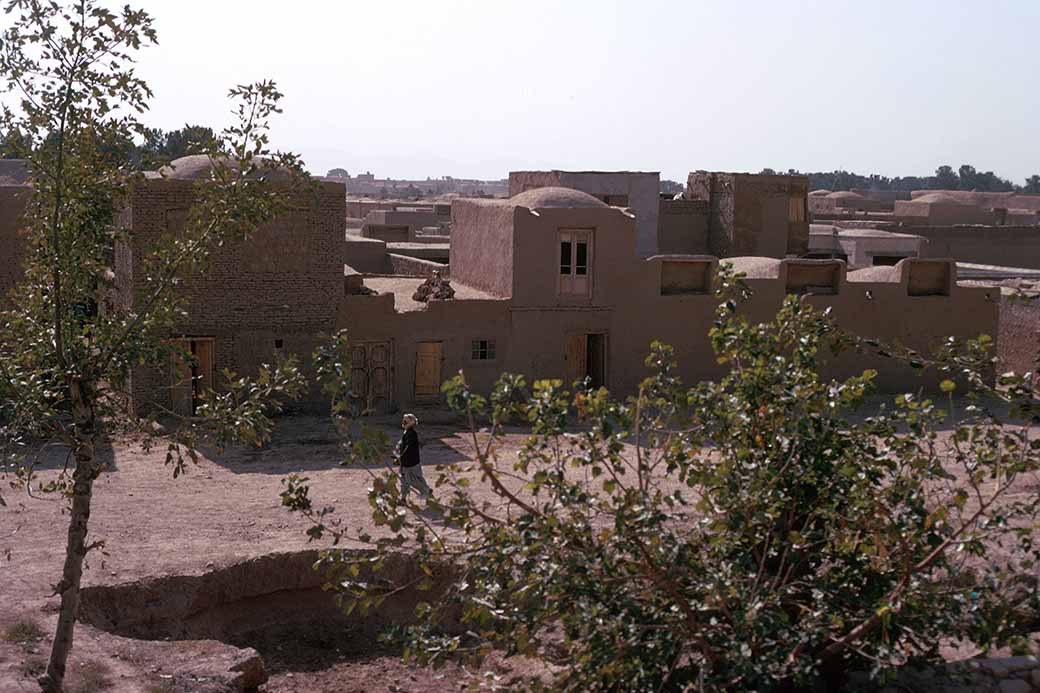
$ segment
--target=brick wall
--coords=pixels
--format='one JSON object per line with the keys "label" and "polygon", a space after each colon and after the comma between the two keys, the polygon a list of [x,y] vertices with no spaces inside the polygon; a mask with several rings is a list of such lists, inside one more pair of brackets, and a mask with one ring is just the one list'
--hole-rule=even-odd
{"label": "brick wall", "polygon": [[[318,336],[333,333],[338,303],[343,292],[345,197],[342,184],[322,183],[316,198],[301,195],[300,208],[260,228],[247,240],[229,243],[214,250],[206,270],[189,278],[179,292],[186,299],[187,317],[171,331],[171,335],[214,338],[215,382],[221,382],[224,368],[243,375],[253,375],[261,364],[273,360],[280,339],[282,351],[308,358]],[[194,184],[188,181],[147,181],[133,189],[130,202],[131,251],[117,249],[117,270],[130,273],[137,301],[141,301],[143,260],[162,236],[182,230],[196,196]],[[169,394],[163,386],[169,379],[169,373],[140,373],[134,375],[133,391],[137,408],[147,407],[150,399],[162,406],[170,406]],[[306,400],[312,404],[323,401],[316,390]]]}
{"label": "brick wall", "polygon": [[10,291],[23,277],[23,264],[26,241],[21,232],[22,227],[21,218],[32,191],[28,186],[0,186],[0,309],[7,305],[7,296]]}

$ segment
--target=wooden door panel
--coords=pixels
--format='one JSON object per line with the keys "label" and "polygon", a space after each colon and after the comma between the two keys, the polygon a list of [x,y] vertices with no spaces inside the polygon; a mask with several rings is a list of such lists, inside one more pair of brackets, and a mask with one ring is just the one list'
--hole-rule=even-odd
{"label": "wooden door panel", "polygon": [[176,351],[171,354],[171,402],[173,411],[182,416],[193,416],[203,393],[214,388],[214,365],[215,355],[214,340],[211,338],[175,340],[174,344]]}
{"label": "wooden door panel", "polygon": [[366,413],[380,415],[389,413],[391,380],[392,352],[390,342],[363,342],[352,345],[350,353],[350,379],[353,404]]}
{"label": "wooden door panel", "polygon": [[200,395],[202,391],[214,389],[214,340],[197,340],[194,345],[196,361],[196,392]]}
{"label": "wooden door panel", "polygon": [[190,355],[190,342],[186,340],[176,340],[173,345],[175,351],[170,353],[171,386],[170,391],[172,412],[182,416],[190,416],[192,412],[192,374],[189,362],[182,355],[186,353]]}
{"label": "wooden door panel", "polygon": [[565,350],[566,370],[565,385],[570,386],[574,381],[584,378],[587,371],[587,335],[583,334],[571,334],[567,335]]}
{"label": "wooden door panel", "polygon": [[434,397],[440,395],[441,376],[442,342],[424,342],[417,344],[415,380],[415,397]]}

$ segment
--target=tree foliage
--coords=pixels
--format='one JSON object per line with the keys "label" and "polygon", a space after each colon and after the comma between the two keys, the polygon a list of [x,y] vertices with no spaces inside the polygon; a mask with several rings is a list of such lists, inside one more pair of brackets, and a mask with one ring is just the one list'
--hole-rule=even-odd
{"label": "tree foliage", "polygon": [[[446,564],[457,567],[459,579],[416,609],[420,624],[402,631],[406,655],[425,661],[486,653],[493,647],[558,663],[552,682],[528,681],[533,690],[767,690],[836,680],[850,670],[871,670],[878,676],[903,663],[937,659],[941,643],[953,637],[993,646],[1014,640],[1022,608],[1035,607],[1035,588],[1020,579],[1036,572],[1037,494],[1011,495],[1010,490],[1040,469],[1036,391],[1028,376],[1003,375],[998,389],[988,384],[989,340],[944,344],[934,359],[892,349],[886,354],[947,372],[948,405],[906,394],[875,412],[857,413],[872,389],[875,372],[833,382],[818,375],[819,359],[846,348],[881,349],[842,332],[829,317],[790,295],[774,319],[754,325],[740,313],[747,288],[738,277],[724,277],[717,314],[709,335],[718,361],[730,367],[724,378],[691,386],[680,381],[671,349],[655,343],[646,363],[652,374],[626,402],[612,398],[606,390],[504,375],[488,399],[471,390],[461,375],[445,384],[446,399],[468,419],[473,453],[468,463],[438,468],[437,499],[426,511],[401,498],[395,475],[374,473],[369,497],[375,529],[342,525],[331,507],[315,506],[306,479],[289,477],[282,503],[312,519],[310,536],[371,544],[378,552],[366,565],[406,548],[429,574]],[[331,550],[323,564],[345,608],[377,606],[401,585],[361,578],[352,555]],[[379,436],[355,436],[352,458],[371,465],[387,453]],[[501,453],[509,423],[522,421],[531,431],[515,458]],[[334,404],[350,391],[343,366],[326,369]],[[973,392],[956,422],[950,416],[956,380]],[[328,355],[329,363],[348,363],[344,338]],[[461,613],[464,636],[442,626]],[[985,402],[998,402],[1010,418],[1005,422]],[[339,417],[349,419],[349,406],[338,404]]]}
{"label": "tree foliage", "polygon": [[[980,172],[967,163],[955,170],[949,165],[939,166],[933,176],[902,176],[890,177],[877,174],[863,175],[843,170],[802,173],[794,169],[787,169],[789,174],[807,175],[810,180],[810,189],[845,190],[856,188],[884,191],[945,190],[956,190],[990,192],[1036,192],[1040,191],[1034,184],[1036,176],[1026,179],[1025,185],[1018,185],[990,171]],[[775,169],[767,168],[761,172],[776,174]]]}
{"label": "tree foliage", "polygon": [[[2,131],[19,133],[20,154],[30,162],[32,194],[23,219],[28,245],[24,279],[0,309],[0,475],[30,493],[55,492],[68,499],[70,524],[63,571],[53,590],[62,602],[47,674],[41,682],[46,690],[61,690],[77,612],[84,558],[99,542],[87,542],[93,483],[102,471],[96,452],[99,444],[127,429],[150,435],[156,427],[137,418],[125,394],[134,369],[165,369],[173,358],[192,359],[167,340],[185,316],[186,304],[176,287],[204,268],[214,247],[246,238],[255,228],[288,209],[294,188],[304,184],[296,156],[270,151],[267,128],[282,96],[270,81],[231,89],[237,122],[206,146],[214,166],[210,180],[200,182],[186,228],[133,258],[144,282],[127,306],[120,304],[113,289],[115,247],[130,240],[118,222],[132,186],[140,180],[135,159],[125,144],[147,133],[139,120],[152,93],[134,70],[135,51],[156,41],[150,16],[129,6],[115,14],[94,0],[69,1],[13,0],[7,7],[12,22],[0,39],[0,72],[10,96],[0,120]],[[226,394],[209,394],[199,418],[180,420],[171,439],[163,439],[174,474],[181,474],[202,437],[258,443],[265,439],[279,398],[298,395],[303,384],[293,361],[287,360],[263,369],[255,379],[227,373]],[[47,482],[37,480],[32,452],[54,443],[68,449],[71,464]],[[270,183],[273,170],[290,173],[289,182]]]}

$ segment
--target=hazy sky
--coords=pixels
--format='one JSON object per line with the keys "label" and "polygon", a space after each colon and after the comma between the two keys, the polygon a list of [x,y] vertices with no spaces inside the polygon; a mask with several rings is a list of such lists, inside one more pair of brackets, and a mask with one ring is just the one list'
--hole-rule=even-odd
{"label": "hazy sky", "polygon": [[287,96],[273,136],[276,146],[300,152],[315,174],[339,165],[354,173],[368,169],[380,177],[505,177],[509,170],[530,168],[660,170],[664,177],[683,180],[690,169],[758,171],[764,167],[928,175],[941,163],[969,163],[1016,180],[1040,171],[1040,0],[709,1],[507,0],[137,0],[156,17],[160,45],[143,53],[140,68],[155,90],[150,123],[168,129],[191,123],[222,125],[228,122],[227,87],[270,76]]}

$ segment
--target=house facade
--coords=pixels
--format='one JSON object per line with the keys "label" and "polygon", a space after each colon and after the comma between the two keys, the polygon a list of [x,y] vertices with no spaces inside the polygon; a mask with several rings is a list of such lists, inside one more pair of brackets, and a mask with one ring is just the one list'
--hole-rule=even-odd
{"label": "house facade", "polygon": [[[417,304],[408,297],[422,279],[369,278],[364,281],[379,294],[345,296],[337,322],[353,336],[358,381],[370,386],[358,395],[389,410],[439,401],[439,383],[461,370],[477,391],[488,391],[501,371],[517,372],[532,378],[558,378],[567,382],[586,377],[618,394],[632,394],[647,374],[643,361],[654,339],[674,346],[682,377],[689,383],[721,376],[707,337],[718,304],[710,289],[720,259],[702,255],[657,255],[641,259],[636,253],[636,220],[632,214],[579,191],[552,187],[529,190],[504,201],[460,200],[453,205],[451,276],[458,293],[454,299]],[[723,260],[745,274],[755,295],[745,309],[753,319],[769,319],[789,292],[805,296],[806,302],[828,309],[853,332],[926,351],[948,336],[997,335],[997,305],[987,289],[958,286],[953,261],[904,260],[895,266],[848,272],[842,261],[739,257]],[[917,379],[916,371],[887,359],[848,354],[825,360],[825,375],[849,376],[874,366],[882,389],[900,390],[915,380],[925,387],[935,384]]]}

